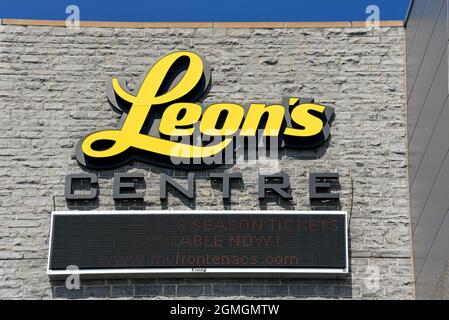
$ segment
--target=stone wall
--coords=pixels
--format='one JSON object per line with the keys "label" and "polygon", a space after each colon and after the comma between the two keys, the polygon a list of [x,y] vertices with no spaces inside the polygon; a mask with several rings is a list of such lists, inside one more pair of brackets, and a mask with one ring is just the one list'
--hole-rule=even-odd
{"label": "stone wall", "polygon": [[[0,298],[102,297],[161,297],[214,296],[329,298],[380,298],[401,299],[414,297],[410,248],[406,156],[406,112],[404,92],[404,30],[400,27],[387,27],[373,30],[361,28],[269,29],[142,29],[84,28],[76,32],[62,27],[41,27],[1,25],[0,32],[0,194]],[[183,49],[194,50],[206,58],[213,69],[213,87],[204,103],[230,101],[238,103],[253,102],[280,103],[283,95],[315,98],[316,102],[335,108],[336,116],[332,126],[330,142],[317,150],[305,151],[283,149],[278,167],[290,175],[294,200],[286,202],[273,196],[260,203],[257,197],[257,174],[266,164],[240,164],[214,170],[243,172],[244,185],[233,189],[231,202],[223,205],[220,189],[207,179],[212,169],[196,173],[196,200],[192,202],[172,192],[167,203],[161,203],[159,196],[159,173],[164,172],[183,181],[188,172],[161,168],[136,162],[115,170],[98,172],[100,189],[99,201],[68,203],[64,197],[64,182],[66,174],[83,172],[74,158],[74,146],[79,139],[92,131],[117,126],[119,115],[113,112],[106,98],[105,80],[112,75],[138,79],[156,59],[172,51]],[[50,215],[52,210],[161,209],[260,209],[303,210],[333,207],[322,203],[311,204],[308,199],[308,174],[313,171],[340,173],[341,201],[336,207],[350,213],[350,275],[342,280],[266,279],[131,279],[83,281],[81,290],[67,290],[62,282],[49,282],[46,272]],[[144,203],[114,202],[112,198],[112,173],[126,171],[145,172],[147,186]]]}

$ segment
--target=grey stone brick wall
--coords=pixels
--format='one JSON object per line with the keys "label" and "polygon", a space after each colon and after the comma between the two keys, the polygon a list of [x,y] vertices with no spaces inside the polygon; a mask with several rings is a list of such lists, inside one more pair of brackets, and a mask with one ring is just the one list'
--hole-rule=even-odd
{"label": "grey stone brick wall", "polygon": [[[413,297],[413,288],[410,246],[406,158],[406,113],[404,91],[404,28],[358,29],[353,28],[293,29],[136,29],[84,28],[75,32],[62,27],[32,27],[0,25],[0,298],[166,297],[251,297],[409,299]],[[244,185],[233,189],[231,202],[223,205],[220,189],[207,179],[212,170],[198,172],[196,182],[197,196],[193,203],[173,192],[165,204],[159,200],[159,176],[162,171],[183,181],[188,172],[165,169],[136,162],[116,170],[98,172],[100,191],[99,201],[67,203],[63,195],[65,175],[83,172],[74,159],[74,145],[81,137],[95,130],[117,126],[118,118],[106,101],[105,78],[114,75],[138,79],[156,59],[172,51],[181,49],[195,50],[205,57],[213,68],[213,86],[205,103],[228,101],[239,103],[258,101],[279,103],[283,95],[314,97],[318,103],[335,107],[336,117],[331,129],[332,137],[329,143],[315,150],[303,151],[288,149],[282,151],[278,169],[288,173],[291,179],[293,200],[287,202],[272,196],[262,203],[257,198],[257,174],[265,165],[237,165],[218,169],[243,172]],[[67,290],[62,282],[50,282],[46,274],[50,214],[52,210],[161,209],[259,209],[304,210],[337,208],[350,212],[350,275],[343,280],[265,279],[154,279],[82,280],[81,290]],[[146,173],[145,203],[113,202],[111,189],[113,172],[133,171]],[[341,204],[310,203],[308,199],[308,174],[313,171],[340,172]]]}

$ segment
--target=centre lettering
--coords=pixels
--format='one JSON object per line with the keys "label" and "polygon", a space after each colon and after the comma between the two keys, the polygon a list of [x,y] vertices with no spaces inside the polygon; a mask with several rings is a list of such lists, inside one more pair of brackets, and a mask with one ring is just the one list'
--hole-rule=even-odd
{"label": "centre lettering", "polygon": [[[97,198],[99,189],[97,176],[93,173],[82,173],[80,174],[71,174],[66,176],[65,189],[65,198],[68,200],[92,200]],[[144,200],[145,196],[143,190],[138,190],[138,182],[146,180],[144,175],[139,173],[115,173],[113,184],[113,198],[116,200]],[[333,187],[339,184],[339,177],[337,173],[311,173],[309,181],[309,198],[312,200],[339,200],[339,193],[332,191]],[[267,195],[280,197],[287,200],[292,199],[289,176],[284,173],[269,175],[259,175],[258,195],[259,199],[264,199]],[[166,200],[168,196],[168,192],[167,187],[170,186],[179,191],[186,197],[193,200],[195,196],[195,173],[189,173],[187,179],[187,186],[183,186],[171,177],[162,173],[160,176],[160,200]],[[219,179],[222,184],[222,199],[229,200],[231,193],[231,179],[242,179],[242,175],[238,173],[221,173],[219,174],[211,174],[209,179]],[[222,228],[242,228],[242,225],[238,226],[234,225],[229,221]],[[285,225],[278,225],[278,228],[284,228],[286,232],[289,227]],[[247,228],[260,228],[261,226],[254,225],[250,226],[248,224]]]}

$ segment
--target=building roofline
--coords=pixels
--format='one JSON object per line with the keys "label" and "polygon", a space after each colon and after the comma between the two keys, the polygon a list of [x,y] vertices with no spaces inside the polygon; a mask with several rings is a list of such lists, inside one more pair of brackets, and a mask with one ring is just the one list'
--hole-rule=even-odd
{"label": "building roofline", "polygon": [[409,19],[410,15],[414,2],[414,0],[410,0],[410,1],[406,14],[404,21],[404,27],[406,27]]}
{"label": "building roofline", "polygon": [[[348,21],[326,22],[124,22],[102,21],[80,21],[80,27],[124,28],[356,28],[365,27],[366,21]],[[1,19],[1,24],[6,25],[37,26],[55,26],[66,27],[66,20],[43,20],[21,19]],[[398,20],[393,20],[389,21],[380,21],[380,27],[404,27],[404,21]]]}

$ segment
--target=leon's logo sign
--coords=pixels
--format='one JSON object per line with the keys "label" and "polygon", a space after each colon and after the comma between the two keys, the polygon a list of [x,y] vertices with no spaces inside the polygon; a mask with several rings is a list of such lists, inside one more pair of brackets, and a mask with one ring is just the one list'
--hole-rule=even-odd
{"label": "leon's logo sign", "polygon": [[334,109],[295,97],[284,98],[282,104],[267,105],[263,103],[252,103],[247,107],[234,103],[216,103],[204,108],[199,102],[211,87],[211,71],[206,61],[196,53],[185,51],[170,53],[157,61],[135,87],[131,89],[123,79],[113,78],[108,84],[108,98],[113,107],[123,114],[117,128],[90,133],[77,144],[76,158],[81,165],[95,169],[116,167],[135,159],[165,166],[170,166],[194,168],[220,164],[239,147],[244,146],[246,140],[263,138],[278,141],[280,146],[300,148],[312,148],[321,145],[329,138],[330,122]]}

